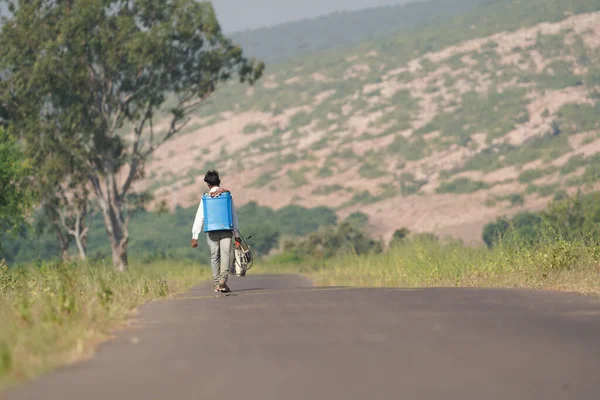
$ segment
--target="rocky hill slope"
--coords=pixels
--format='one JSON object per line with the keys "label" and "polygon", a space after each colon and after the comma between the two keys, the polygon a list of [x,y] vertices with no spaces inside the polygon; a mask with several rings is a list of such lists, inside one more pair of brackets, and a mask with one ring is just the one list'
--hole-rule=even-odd
{"label": "rocky hill slope", "polygon": [[[374,45],[365,45],[352,50],[304,58],[272,68],[255,88],[241,90],[238,86],[226,87],[189,124],[186,131],[160,149],[147,166],[146,179],[138,186],[153,191],[158,201],[165,200],[170,207],[195,205],[203,188],[202,179],[205,169],[216,167],[222,172],[225,185],[233,190],[239,205],[249,201],[277,208],[290,204],[334,207],[342,218],[356,210],[370,214],[370,232],[387,239],[399,227],[458,237],[469,243],[479,243],[482,226],[499,216],[543,208],[552,198],[580,190],[595,189],[600,173],[600,11],[599,1],[573,1],[574,9],[563,9],[560,2],[533,0],[547,5],[548,10],[507,8],[451,21],[445,26],[424,29]],[[540,24],[539,18],[517,18],[532,12],[553,16]]]}

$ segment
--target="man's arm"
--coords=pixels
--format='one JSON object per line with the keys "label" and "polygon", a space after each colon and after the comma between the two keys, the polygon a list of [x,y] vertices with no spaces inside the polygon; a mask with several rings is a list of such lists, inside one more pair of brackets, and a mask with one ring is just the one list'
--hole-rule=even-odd
{"label": "man's arm", "polygon": [[193,225],[192,230],[192,247],[197,247],[198,243],[197,244],[198,237],[202,231],[204,220],[203,207],[203,203],[201,199]]}

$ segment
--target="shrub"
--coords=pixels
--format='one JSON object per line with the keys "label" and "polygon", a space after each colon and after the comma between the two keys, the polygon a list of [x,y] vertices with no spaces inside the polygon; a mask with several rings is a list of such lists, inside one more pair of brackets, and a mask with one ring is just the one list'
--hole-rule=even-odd
{"label": "shrub", "polygon": [[246,134],[251,134],[255,133],[259,131],[266,131],[269,129],[264,124],[260,123],[251,123],[246,125],[243,129],[243,133]]}
{"label": "shrub", "polygon": [[427,180],[417,180],[413,174],[409,173],[402,173],[400,176],[400,190],[402,195],[406,196],[418,193],[420,191],[421,187],[427,184]]}
{"label": "shrub", "polygon": [[521,183],[527,183],[542,177],[543,175],[544,177],[544,172],[545,171],[541,170],[530,169],[523,172],[519,175],[518,180]]}
{"label": "shrub", "polygon": [[364,163],[359,169],[359,175],[364,178],[371,179],[379,178],[379,177],[383,176],[384,172],[380,170],[378,166],[372,163]]}
{"label": "shrub", "polygon": [[436,190],[436,193],[442,194],[445,193],[452,193],[461,194],[472,193],[482,189],[486,189],[490,186],[486,183],[481,181],[473,181],[466,177],[462,177],[449,182],[444,182],[440,184]]}
{"label": "shrub", "polygon": [[346,254],[353,254],[357,255],[369,253],[380,253],[382,250],[382,244],[366,235],[362,230],[346,221],[334,228],[325,228],[309,235],[306,239],[302,240],[288,241],[284,243],[284,251],[294,253],[300,256],[306,256],[318,259],[330,258],[334,256]]}
{"label": "shrub", "polygon": [[290,129],[293,129],[305,126],[310,124],[312,120],[312,118],[307,112],[303,111],[299,111],[299,112],[293,115],[290,119],[289,123]]}

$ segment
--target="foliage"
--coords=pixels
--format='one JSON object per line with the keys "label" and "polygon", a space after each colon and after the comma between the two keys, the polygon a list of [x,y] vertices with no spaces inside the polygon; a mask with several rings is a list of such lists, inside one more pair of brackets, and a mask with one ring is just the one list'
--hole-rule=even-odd
{"label": "foliage", "polygon": [[0,233],[5,232],[9,232],[22,227],[25,222],[25,218],[32,204],[32,194],[28,188],[28,184],[27,179],[30,173],[30,166],[24,157],[18,142],[11,134],[0,127]]}
{"label": "foliage", "polygon": [[[141,211],[132,216],[131,228],[132,238],[130,245],[130,251],[135,258],[144,262],[150,262],[154,260],[198,260],[203,263],[209,263],[208,247],[204,240],[199,240],[199,249],[192,249],[189,245],[191,234],[191,226],[198,207],[181,208],[177,207],[172,213]],[[266,255],[272,250],[278,247],[282,236],[303,236],[315,231],[321,226],[331,226],[337,224],[337,216],[333,210],[325,207],[307,208],[296,205],[290,205],[277,210],[260,206],[253,201],[238,208],[240,228],[244,236],[252,236],[249,242],[257,257]],[[0,258],[4,258],[12,264],[52,259],[60,256],[60,249],[50,234],[39,235],[33,229],[28,229],[18,239],[0,235],[0,240],[6,246],[0,253]],[[110,247],[106,240],[101,216],[97,215],[90,220],[90,232],[88,238],[88,253],[93,260],[101,260],[110,257]]]}

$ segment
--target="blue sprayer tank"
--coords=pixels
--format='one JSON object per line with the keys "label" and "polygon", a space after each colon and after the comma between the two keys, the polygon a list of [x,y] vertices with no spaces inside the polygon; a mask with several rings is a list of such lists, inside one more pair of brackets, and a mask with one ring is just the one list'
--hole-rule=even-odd
{"label": "blue sprayer tank", "polygon": [[204,222],[204,232],[220,231],[229,230],[233,230],[232,199],[230,193],[226,192],[214,198],[204,193],[202,200],[203,204]]}

